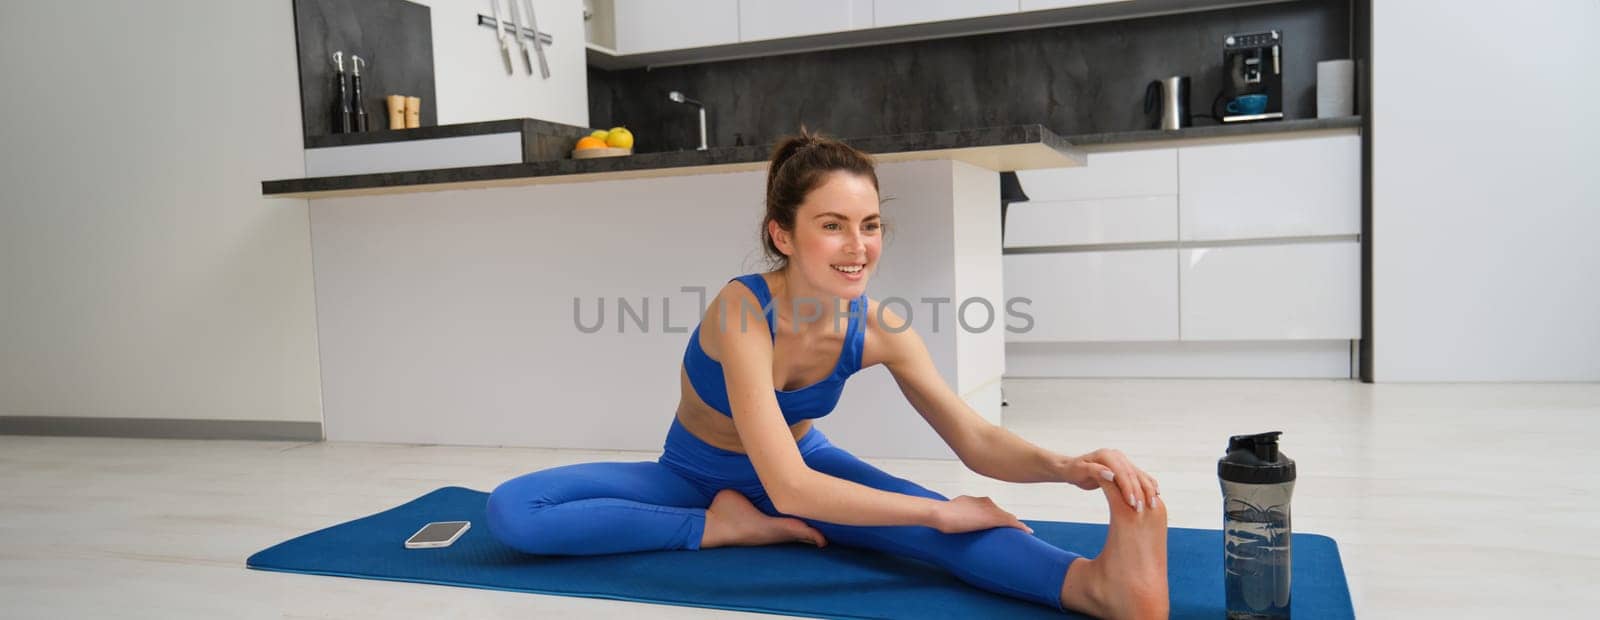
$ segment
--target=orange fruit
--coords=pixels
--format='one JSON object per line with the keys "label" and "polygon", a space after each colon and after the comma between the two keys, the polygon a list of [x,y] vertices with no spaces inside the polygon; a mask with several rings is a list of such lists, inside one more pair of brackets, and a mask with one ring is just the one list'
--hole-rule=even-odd
{"label": "orange fruit", "polygon": [[603,148],[607,146],[605,142],[592,136],[586,136],[577,141],[575,148],[577,150],[581,150],[595,148]]}

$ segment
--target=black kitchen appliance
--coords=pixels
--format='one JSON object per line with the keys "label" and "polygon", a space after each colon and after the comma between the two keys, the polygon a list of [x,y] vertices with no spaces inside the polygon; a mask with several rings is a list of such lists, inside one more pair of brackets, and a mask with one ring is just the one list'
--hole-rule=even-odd
{"label": "black kitchen appliance", "polygon": [[1223,90],[1214,113],[1225,123],[1283,119],[1283,97],[1282,81],[1283,37],[1279,29],[1261,32],[1229,35],[1224,39],[1224,71]]}

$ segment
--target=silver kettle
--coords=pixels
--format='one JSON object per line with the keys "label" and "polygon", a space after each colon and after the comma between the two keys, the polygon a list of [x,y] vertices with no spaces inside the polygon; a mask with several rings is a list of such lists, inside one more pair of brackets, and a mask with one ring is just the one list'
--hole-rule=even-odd
{"label": "silver kettle", "polygon": [[1175,130],[1191,126],[1190,100],[1190,78],[1186,76],[1173,76],[1151,81],[1146,88],[1144,107],[1145,114],[1150,117],[1149,129]]}

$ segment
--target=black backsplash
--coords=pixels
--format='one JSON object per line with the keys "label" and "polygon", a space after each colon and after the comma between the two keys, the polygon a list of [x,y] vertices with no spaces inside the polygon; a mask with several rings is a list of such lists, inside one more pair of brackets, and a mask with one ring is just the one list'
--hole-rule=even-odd
{"label": "black backsplash", "polygon": [[[1148,82],[1169,75],[1191,76],[1193,113],[1207,115],[1222,83],[1222,39],[1228,34],[1278,29],[1284,32],[1284,113],[1288,119],[1315,117],[1315,64],[1321,60],[1352,57],[1349,0],[1304,0],[1138,19],[650,69],[608,71],[588,69],[590,126],[626,125],[635,131],[637,152],[673,151],[699,146],[696,109],[667,100],[672,89],[705,103],[708,113],[708,139],[712,146],[732,146],[737,136],[746,144],[768,144],[804,125],[834,136],[858,136],[1038,123],[1062,135],[1145,129],[1149,123],[1141,105]],[[1195,125],[1215,124],[1211,119],[1198,118]]]}
{"label": "black backsplash", "polygon": [[293,0],[298,54],[304,137],[333,134],[338,90],[333,52],[343,50],[347,76],[353,76],[352,54],[369,63],[362,68],[363,104],[369,120],[369,131],[389,130],[386,95],[397,94],[421,97],[420,126],[437,126],[437,119],[431,34],[431,11],[429,7],[402,0]]}

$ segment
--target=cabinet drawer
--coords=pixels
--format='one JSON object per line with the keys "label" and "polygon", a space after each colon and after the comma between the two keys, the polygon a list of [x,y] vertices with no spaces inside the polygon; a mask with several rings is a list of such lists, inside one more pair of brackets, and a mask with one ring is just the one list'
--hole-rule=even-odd
{"label": "cabinet drawer", "polygon": [[1088,154],[1084,166],[1079,167],[1018,171],[1018,177],[1025,193],[1034,201],[1060,201],[1176,194],[1178,190],[1177,149],[1145,150]]}
{"label": "cabinet drawer", "polygon": [[1283,245],[1184,249],[1181,258],[1181,331],[1183,340],[1340,340],[1360,338],[1360,246],[1358,241]]}
{"label": "cabinet drawer", "polygon": [[[1172,340],[1178,338],[1178,314],[1177,249],[1004,255],[1004,294],[1008,300],[1022,296],[1031,300],[1030,304],[1017,303],[1015,311],[1033,317],[1032,328],[1022,333],[1006,332],[1006,342],[1125,341]],[[1021,329],[1027,320],[1007,316],[1007,324]],[[1006,317],[1006,308],[1000,307],[996,313]]]}
{"label": "cabinet drawer", "polygon": [[1175,241],[1177,237],[1177,196],[1168,195],[1071,201],[1033,201],[1009,205],[1006,216],[1005,248],[1022,247],[1164,241]]}
{"label": "cabinet drawer", "polygon": [[1184,240],[1212,240],[1360,234],[1360,136],[1341,135],[1248,143],[1197,146],[1178,148],[1181,235]]}

